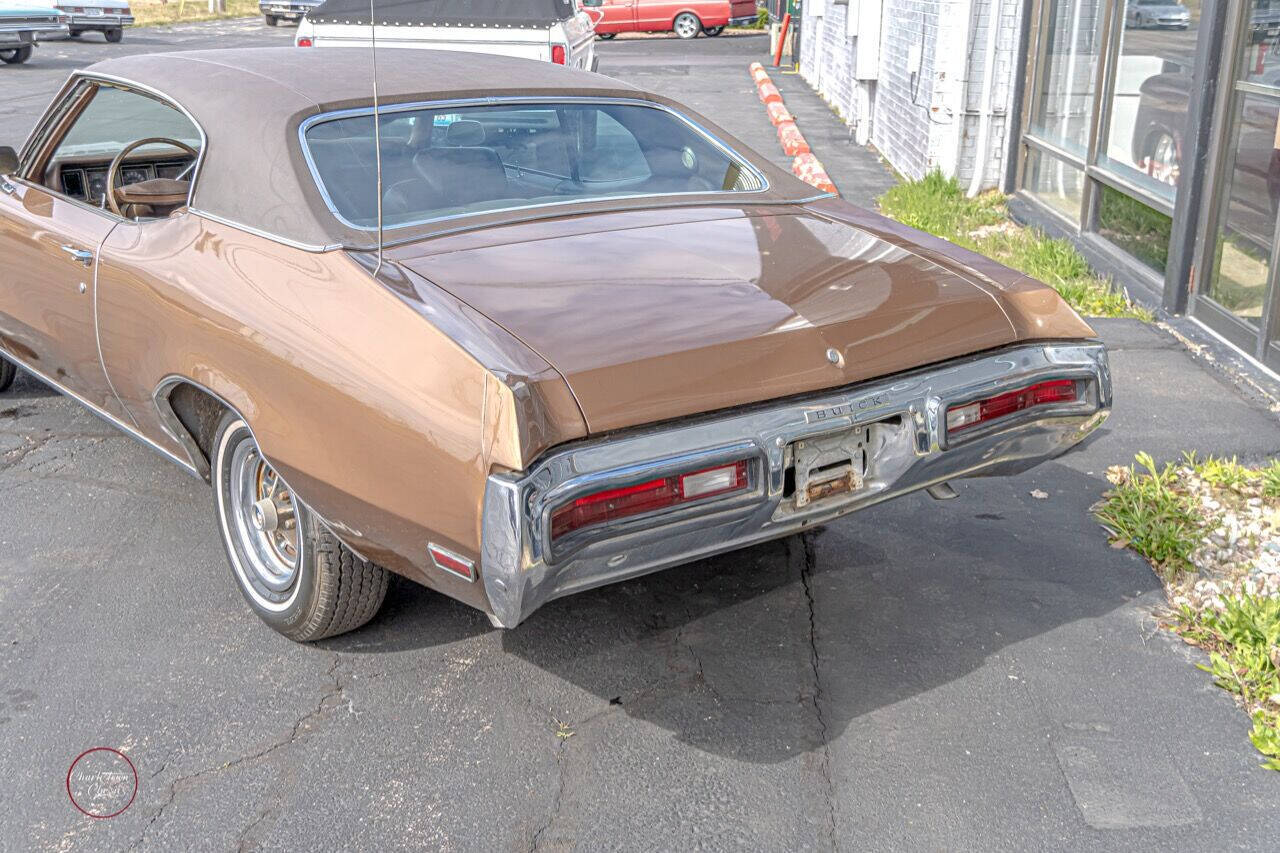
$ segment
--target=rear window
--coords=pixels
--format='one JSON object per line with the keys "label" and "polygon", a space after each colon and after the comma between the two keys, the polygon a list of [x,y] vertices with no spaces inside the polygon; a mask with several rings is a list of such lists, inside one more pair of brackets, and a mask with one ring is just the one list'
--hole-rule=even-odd
{"label": "rear window", "polygon": [[[379,117],[383,180],[383,225],[388,228],[485,211],[633,195],[754,192],[766,188],[760,173],[713,139],[668,110],[648,106],[611,103],[570,103],[384,110]],[[334,212],[348,224],[360,228],[376,228],[377,205],[375,144],[372,113],[330,119],[311,124],[304,131],[305,149],[319,185]]]}

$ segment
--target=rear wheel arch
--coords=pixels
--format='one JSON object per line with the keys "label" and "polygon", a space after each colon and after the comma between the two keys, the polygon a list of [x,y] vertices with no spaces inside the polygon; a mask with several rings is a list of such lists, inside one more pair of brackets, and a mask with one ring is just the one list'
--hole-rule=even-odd
{"label": "rear wheel arch", "polygon": [[235,413],[248,423],[242,412],[223,397],[202,384],[189,378],[175,375],[162,380],[153,394],[154,402],[167,431],[183,446],[193,466],[204,479],[210,480],[210,462],[218,425],[227,412]]}

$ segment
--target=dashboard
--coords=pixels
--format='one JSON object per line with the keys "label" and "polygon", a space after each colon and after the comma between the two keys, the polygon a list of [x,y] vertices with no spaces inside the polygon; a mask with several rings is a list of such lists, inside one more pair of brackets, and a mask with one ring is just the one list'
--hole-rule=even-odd
{"label": "dashboard", "polygon": [[[101,162],[65,163],[58,166],[58,182],[64,195],[95,205],[101,205],[105,195],[107,176],[111,160]],[[157,178],[179,179],[191,167],[192,159],[188,157],[146,161],[130,160],[121,166],[119,184],[127,185]]]}

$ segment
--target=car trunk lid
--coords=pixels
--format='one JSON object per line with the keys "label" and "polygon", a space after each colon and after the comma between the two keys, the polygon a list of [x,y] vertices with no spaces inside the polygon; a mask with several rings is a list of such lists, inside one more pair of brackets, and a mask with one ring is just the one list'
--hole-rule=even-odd
{"label": "car trunk lid", "polygon": [[389,250],[388,258],[416,272],[499,323],[553,365],[566,378],[592,434],[853,383],[1015,342],[1017,334],[996,299],[972,281],[858,228],[794,209],[698,209],[623,212],[535,221],[432,239]]}

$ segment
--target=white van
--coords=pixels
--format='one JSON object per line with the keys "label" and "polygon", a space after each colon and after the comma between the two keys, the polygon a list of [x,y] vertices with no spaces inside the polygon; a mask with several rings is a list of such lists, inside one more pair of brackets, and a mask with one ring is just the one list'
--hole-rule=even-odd
{"label": "white van", "polygon": [[[578,0],[374,0],[374,34],[378,47],[427,48],[486,53],[535,59],[587,70],[596,70],[595,35],[591,18],[580,9]],[[370,0],[327,0],[304,17],[295,36],[295,46],[310,47],[370,45]]]}

